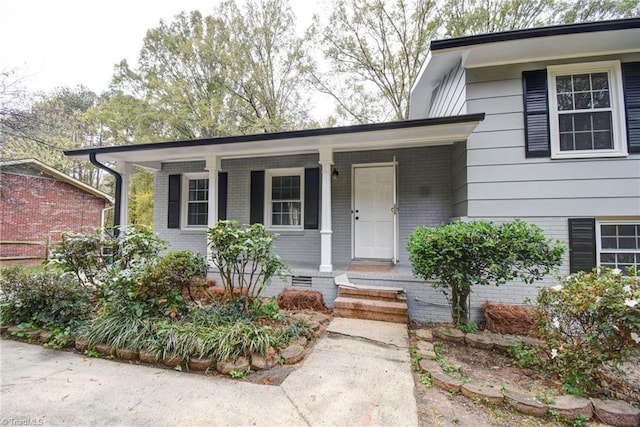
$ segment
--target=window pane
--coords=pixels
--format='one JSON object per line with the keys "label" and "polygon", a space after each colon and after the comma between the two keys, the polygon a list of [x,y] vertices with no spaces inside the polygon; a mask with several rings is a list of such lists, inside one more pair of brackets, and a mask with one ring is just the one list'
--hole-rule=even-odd
{"label": "window pane", "polygon": [[593,93],[593,108],[608,108],[610,107],[610,103],[609,92],[605,90],[600,90],[602,91],[597,91]]}
{"label": "window pane", "polygon": [[584,91],[590,91],[591,89],[590,78],[589,74],[581,74],[577,75],[573,75],[573,89],[575,92]]}
{"label": "window pane", "polygon": [[618,248],[617,239],[614,237],[603,237],[601,240],[602,248],[605,249],[616,249]]}
{"label": "window pane", "polygon": [[575,126],[575,131],[586,131],[592,129],[591,118],[591,114],[587,113],[582,113],[578,114],[573,115]]}
{"label": "window pane", "polygon": [[208,179],[198,179],[196,180],[189,180],[188,201],[208,201]]}
{"label": "window pane", "polygon": [[617,228],[617,232],[619,236],[636,236],[636,226],[634,225],[629,224],[627,225],[618,225]]}
{"label": "window pane", "polygon": [[272,225],[293,226],[301,225],[301,202],[272,202]]}
{"label": "window pane", "polygon": [[289,200],[293,198],[292,195],[292,191],[290,185],[289,187],[290,184],[282,188],[281,197],[281,199],[285,200]]}
{"label": "window pane", "polygon": [[207,225],[208,217],[208,203],[189,203],[188,208],[188,212],[187,225]]}
{"label": "window pane", "polygon": [[576,150],[588,150],[592,149],[592,137],[591,133],[587,132],[581,132],[575,134],[575,146]]}
{"label": "window pane", "polygon": [[591,109],[592,104],[591,99],[591,93],[589,92],[579,92],[574,95],[575,104],[575,108],[576,110],[581,109]]}
{"label": "window pane", "polygon": [[637,249],[636,244],[636,238],[634,237],[622,237],[618,239],[620,249]]}
{"label": "window pane", "polygon": [[573,95],[571,94],[558,94],[557,99],[558,97],[558,110],[563,111],[569,110],[573,110]]}
{"label": "window pane", "polygon": [[616,236],[617,234],[617,226],[615,225],[602,225],[601,228],[601,235],[604,236]]}
{"label": "window pane", "polygon": [[569,93],[573,92],[571,76],[558,76],[556,79],[556,90],[558,94],[563,93]]}
{"label": "window pane", "polygon": [[617,261],[618,263],[633,264],[635,259],[635,257],[633,253],[618,253],[617,256]]}
{"label": "window pane", "polygon": [[562,132],[571,132],[574,130],[573,123],[573,115],[569,114],[561,114],[563,115],[559,115],[559,131]]}
{"label": "window pane", "polygon": [[571,151],[575,150],[573,136],[572,132],[567,134],[560,134],[560,150],[563,151]]}
{"label": "window pane", "polygon": [[591,114],[593,121],[593,129],[604,130],[612,130],[611,116],[611,112],[595,112]]}
{"label": "window pane", "polygon": [[609,86],[608,83],[608,73],[604,72],[606,73],[595,73],[591,74],[592,86],[593,90],[600,90],[604,89],[607,90]]}
{"label": "window pane", "polygon": [[615,264],[615,260],[616,260],[615,254],[609,253],[602,253],[600,257],[601,263],[604,264],[604,263],[611,264]]}
{"label": "window pane", "polygon": [[612,136],[610,131],[602,131],[598,132],[594,132],[594,149],[613,149],[613,143]]}

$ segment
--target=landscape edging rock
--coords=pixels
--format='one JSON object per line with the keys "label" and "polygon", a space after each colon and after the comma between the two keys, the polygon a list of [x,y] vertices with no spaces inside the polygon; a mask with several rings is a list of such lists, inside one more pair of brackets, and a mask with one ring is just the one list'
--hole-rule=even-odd
{"label": "landscape edging rock", "polygon": [[[569,395],[557,396],[554,403],[550,405],[541,402],[533,396],[506,390],[500,392],[502,398],[498,398],[496,392],[497,388],[484,385],[463,384],[462,382],[447,375],[436,362],[419,360],[418,364],[421,371],[430,373],[433,384],[442,389],[454,393],[461,391],[466,397],[486,403],[495,404],[500,403],[503,399],[512,407],[522,414],[540,417],[556,414],[569,419],[575,419],[581,417],[589,419],[596,418],[601,422],[617,427],[628,427],[640,425],[640,410],[621,400],[590,400]],[[461,342],[458,333],[452,333],[444,328],[438,328],[434,330],[422,329],[415,332],[415,336],[419,341],[426,341],[422,337],[436,337],[446,341],[458,343],[467,343],[465,333]],[[493,348],[504,351],[506,350],[504,337],[496,338],[502,341],[499,345],[495,345],[495,341],[491,336],[485,337],[494,342]],[[536,345],[538,340],[528,339],[529,344]],[[482,395],[484,391],[491,391],[486,396]]]}

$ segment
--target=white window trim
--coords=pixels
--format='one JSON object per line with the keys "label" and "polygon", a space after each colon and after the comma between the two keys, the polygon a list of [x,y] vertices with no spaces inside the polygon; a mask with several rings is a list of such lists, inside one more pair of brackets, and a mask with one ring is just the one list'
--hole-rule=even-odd
{"label": "white window trim", "polygon": [[[599,266],[601,265],[601,254],[602,250],[601,233],[601,226],[606,225],[640,225],[640,219],[636,219],[634,220],[596,220],[596,228],[595,232],[596,246],[596,265]],[[637,253],[637,250],[627,249],[619,249],[614,251],[617,253]]]}
{"label": "white window trim", "polygon": [[[551,148],[551,159],[591,158],[608,157],[623,157],[628,155],[625,118],[625,110],[623,96],[622,78],[620,61],[602,61],[587,63],[558,65],[547,67],[548,81],[549,116]],[[612,136],[615,147],[611,150],[582,150],[569,152],[560,150],[559,125],[557,103],[556,76],[561,75],[588,73],[596,72],[606,72],[609,76],[609,88],[612,113]]]}
{"label": "white window trim", "polygon": [[[304,178],[305,175],[304,168],[282,168],[280,169],[269,169],[265,171],[265,194],[264,198],[265,202],[264,211],[264,219],[265,227],[269,230],[304,230]],[[272,201],[271,197],[272,191],[272,178],[279,176],[293,176],[296,175],[300,176],[300,191],[301,213],[301,218],[300,225],[296,226],[286,226],[272,225]]]}
{"label": "white window trim", "polygon": [[[186,230],[205,230],[208,228],[208,224],[206,225],[188,225],[188,211],[189,181],[199,179],[209,179],[209,175],[206,171],[201,173],[189,173],[183,174],[181,194],[181,229]],[[210,192],[209,190],[207,197],[208,200]]]}

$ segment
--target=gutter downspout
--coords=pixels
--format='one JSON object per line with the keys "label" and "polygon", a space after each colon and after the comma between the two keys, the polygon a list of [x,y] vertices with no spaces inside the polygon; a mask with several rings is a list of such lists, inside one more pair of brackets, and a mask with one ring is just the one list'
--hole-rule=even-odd
{"label": "gutter downspout", "polygon": [[122,188],[123,180],[121,174],[116,171],[97,161],[95,152],[89,152],[89,159],[92,164],[98,168],[105,171],[110,174],[115,178],[115,190],[114,213],[114,236],[118,237],[120,229],[120,211],[122,192]]}

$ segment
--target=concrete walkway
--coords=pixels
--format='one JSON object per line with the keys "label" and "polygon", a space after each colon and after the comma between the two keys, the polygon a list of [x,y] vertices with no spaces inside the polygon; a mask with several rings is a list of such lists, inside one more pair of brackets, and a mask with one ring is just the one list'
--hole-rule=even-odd
{"label": "concrete walkway", "polygon": [[8,340],[0,340],[0,425],[49,425],[204,426],[357,426],[361,425],[400,426],[417,426],[417,417],[406,327],[402,325],[369,321],[335,318],[300,368],[295,371],[279,386],[260,385],[223,378],[182,373],[169,370],[83,357],[77,354],[45,349],[41,347]]}

